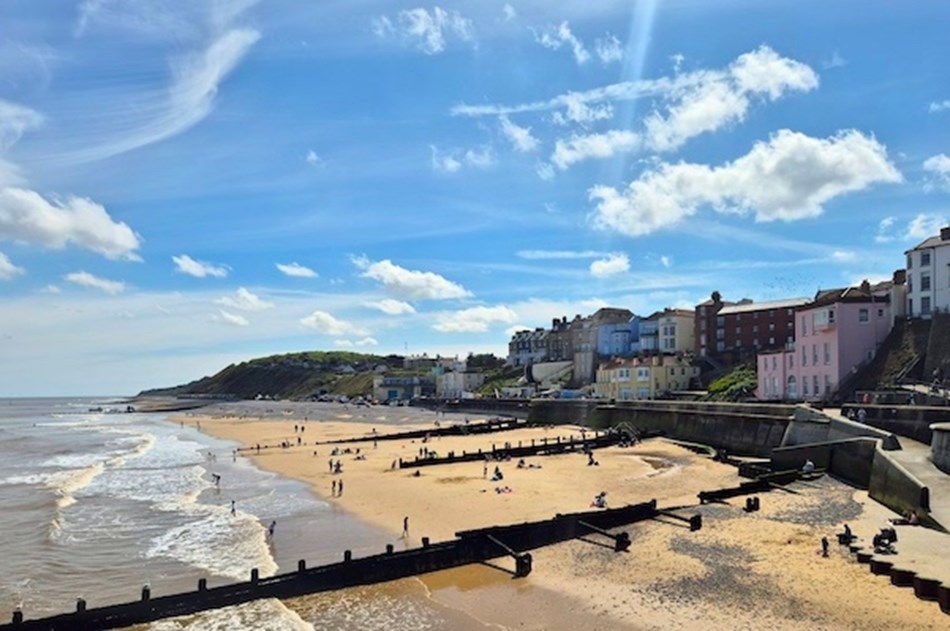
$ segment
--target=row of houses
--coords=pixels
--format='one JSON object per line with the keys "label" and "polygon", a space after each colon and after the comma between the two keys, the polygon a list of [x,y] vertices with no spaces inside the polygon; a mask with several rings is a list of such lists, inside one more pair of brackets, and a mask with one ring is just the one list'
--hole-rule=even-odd
{"label": "row of houses", "polygon": [[749,299],[727,302],[716,290],[693,310],[668,308],[643,318],[621,308],[604,308],[587,317],[554,319],[551,328],[516,332],[510,340],[507,362],[513,366],[529,366],[550,362],[573,362],[575,385],[592,384],[597,396],[618,399],[652,398],[670,390],[685,389],[699,373],[698,363],[715,370],[754,360],[758,373],[757,396],[762,399],[809,400],[827,398],[872,358],[898,318],[909,317],[929,318],[936,311],[950,311],[950,226],[906,252],[906,269],[896,271],[890,281],[818,291],[812,298],[800,297],[757,303]]}

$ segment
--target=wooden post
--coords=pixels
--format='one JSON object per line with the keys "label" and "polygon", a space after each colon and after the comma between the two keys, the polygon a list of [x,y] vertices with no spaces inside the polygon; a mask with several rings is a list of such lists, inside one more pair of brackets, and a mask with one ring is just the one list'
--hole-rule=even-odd
{"label": "wooden post", "polygon": [[304,559],[300,559],[302,560],[298,560],[298,572],[304,572],[306,569],[306,563]]}
{"label": "wooden post", "polygon": [[144,586],[143,587],[141,593],[141,601],[146,602],[150,600],[150,588],[148,585]]}
{"label": "wooden post", "polygon": [[253,568],[251,571],[250,580],[251,584],[256,585],[259,581],[259,572],[258,568]]}
{"label": "wooden post", "polygon": [[198,590],[199,592],[203,592],[207,590],[207,579],[205,578],[201,578],[198,582]]}

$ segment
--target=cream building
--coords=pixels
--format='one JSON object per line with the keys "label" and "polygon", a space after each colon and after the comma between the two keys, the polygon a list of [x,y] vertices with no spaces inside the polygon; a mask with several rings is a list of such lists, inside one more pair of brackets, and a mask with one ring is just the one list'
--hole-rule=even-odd
{"label": "cream building", "polygon": [[680,355],[660,355],[649,357],[613,360],[602,365],[598,368],[596,381],[594,390],[598,398],[621,400],[631,400],[655,398],[667,392],[688,389],[693,378],[699,376],[699,368],[691,365],[689,360]]}

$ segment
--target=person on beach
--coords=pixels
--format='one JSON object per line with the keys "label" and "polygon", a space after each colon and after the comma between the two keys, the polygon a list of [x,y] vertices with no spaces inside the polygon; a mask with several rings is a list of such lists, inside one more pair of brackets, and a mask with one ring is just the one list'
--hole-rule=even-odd
{"label": "person on beach", "polygon": [[268,529],[268,534],[269,538],[273,538],[276,526],[276,521],[272,521],[269,526]]}
{"label": "person on beach", "polygon": [[829,555],[829,542],[828,537],[824,536],[821,538],[822,556],[826,559]]}
{"label": "person on beach", "polygon": [[221,476],[219,474],[213,473],[212,472],[211,476],[216,487],[220,487]]}
{"label": "person on beach", "polygon": [[337,480],[334,479],[332,483],[332,496],[336,496],[337,490]]}
{"label": "person on beach", "polygon": [[342,497],[343,491],[343,480],[340,480],[337,487],[338,495],[336,496],[341,497]]}
{"label": "person on beach", "polygon": [[334,469],[332,457],[328,462],[329,470],[330,473],[333,473],[333,467]]}
{"label": "person on beach", "polygon": [[230,507],[230,513],[232,516],[236,515],[236,509],[235,500],[231,500]]}
{"label": "person on beach", "polygon": [[405,516],[403,520],[403,526],[402,537],[404,538],[408,538],[409,532],[409,517]]}

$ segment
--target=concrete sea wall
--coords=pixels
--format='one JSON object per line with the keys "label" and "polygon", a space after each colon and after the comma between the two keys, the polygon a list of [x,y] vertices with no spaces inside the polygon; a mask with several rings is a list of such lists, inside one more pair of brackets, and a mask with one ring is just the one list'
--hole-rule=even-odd
{"label": "concrete sea wall", "polygon": [[938,423],[931,426],[933,437],[931,444],[931,456],[934,463],[941,471],[950,474],[950,423]]}

